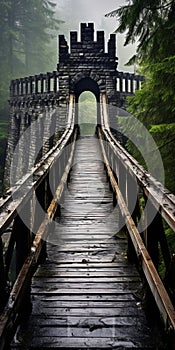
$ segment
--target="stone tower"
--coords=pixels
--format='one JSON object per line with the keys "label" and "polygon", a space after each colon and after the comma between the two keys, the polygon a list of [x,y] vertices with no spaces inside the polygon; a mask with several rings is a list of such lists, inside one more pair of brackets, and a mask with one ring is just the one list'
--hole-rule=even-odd
{"label": "stone tower", "polygon": [[81,93],[85,91],[91,91],[96,97],[98,103],[99,101],[100,93],[104,92],[107,94],[108,102],[116,100],[116,71],[117,67],[116,50],[116,39],[115,34],[111,34],[108,43],[107,53],[105,50],[105,44],[104,31],[97,31],[95,40],[94,23],[81,23],[80,34],[80,40],[78,40],[78,34],[76,31],[70,32],[70,49],[64,35],[59,35],[59,62],[58,66],[59,78],[59,90],[62,97],[62,102],[66,105],[69,98],[69,94],[71,93],[75,94],[76,102],[78,102],[78,99]]}

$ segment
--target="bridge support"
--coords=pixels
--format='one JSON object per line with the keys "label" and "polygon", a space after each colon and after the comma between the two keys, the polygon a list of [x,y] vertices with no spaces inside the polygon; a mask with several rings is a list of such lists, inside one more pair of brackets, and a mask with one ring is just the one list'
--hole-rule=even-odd
{"label": "bridge support", "polygon": [[1,236],[0,239],[0,296],[1,294],[0,303],[0,313],[1,313],[5,305],[8,298],[7,287],[7,279],[6,272],[4,264],[3,244]]}

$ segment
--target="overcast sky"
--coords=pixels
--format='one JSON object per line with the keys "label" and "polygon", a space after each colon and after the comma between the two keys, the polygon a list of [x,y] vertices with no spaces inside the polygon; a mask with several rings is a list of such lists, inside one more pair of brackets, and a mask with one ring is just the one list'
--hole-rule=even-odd
{"label": "overcast sky", "polygon": [[[105,14],[125,4],[127,2],[124,0],[57,0],[58,4],[58,11],[61,12],[61,18],[66,22],[61,28],[66,36],[67,38],[69,30],[79,30],[79,22],[95,22],[95,30],[104,30],[106,34],[106,41],[109,37],[109,34],[114,32],[117,27],[117,19],[112,17],[105,18]],[[133,72],[135,68],[131,67],[124,67],[125,63],[135,54],[135,46],[131,45],[124,47],[124,35],[117,34],[116,38],[117,46],[117,55],[119,59],[118,70],[121,70]],[[71,25],[71,28],[68,27]]]}

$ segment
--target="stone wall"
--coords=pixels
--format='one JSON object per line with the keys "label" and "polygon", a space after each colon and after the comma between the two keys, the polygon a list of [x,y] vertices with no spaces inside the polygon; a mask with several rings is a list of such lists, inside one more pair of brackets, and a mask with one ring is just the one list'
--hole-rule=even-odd
{"label": "stone wall", "polygon": [[[140,88],[143,77],[136,75],[117,71],[116,44],[116,39],[115,34],[111,34],[107,44],[107,50],[105,50],[105,38],[104,31],[100,31],[94,32],[94,23],[81,23],[80,28],[80,40],[78,40],[78,32],[74,31],[70,33],[70,49],[64,35],[59,35],[59,62],[56,71],[13,80],[10,87],[10,98],[9,133],[5,171],[5,178],[4,183],[7,188],[10,184],[10,174],[12,179],[19,179],[23,175],[52,147],[66,128],[67,123],[69,95],[74,93],[77,103],[81,92],[90,90],[96,97],[97,102],[100,102],[100,94],[106,92],[111,125],[113,129],[117,128],[115,115],[115,107],[125,107],[126,95],[135,93],[135,89]],[[97,115],[97,123],[100,123],[100,109],[98,104]],[[15,162],[12,162],[14,153],[16,154]]]}
{"label": "stone wall", "polygon": [[[59,35],[59,63],[58,67],[59,75],[59,88],[60,94],[63,98],[64,103],[66,103],[69,97],[69,93],[74,93],[78,99],[80,93],[86,90],[94,92],[97,98],[97,88],[93,90],[92,84],[87,79],[88,78],[97,84],[99,89],[99,93],[106,92],[109,101],[116,98],[116,70],[117,66],[116,51],[116,39],[114,34],[111,34],[108,44],[108,49],[105,53],[105,44],[104,31],[97,31],[95,41],[94,28],[94,23],[81,23],[80,34],[81,41],[78,41],[78,32],[70,32],[70,50],[67,41],[63,35]],[[78,88],[79,83],[84,79],[86,79],[86,85],[81,84],[81,89]]]}

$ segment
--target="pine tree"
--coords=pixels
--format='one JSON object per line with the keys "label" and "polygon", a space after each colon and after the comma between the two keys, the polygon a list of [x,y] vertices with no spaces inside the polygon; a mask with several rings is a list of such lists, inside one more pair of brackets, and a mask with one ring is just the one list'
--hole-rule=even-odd
{"label": "pine tree", "polygon": [[[175,88],[174,84],[175,76],[175,22],[174,18],[175,8],[175,0],[166,0],[163,2],[160,0],[130,0],[126,6],[123,6],[109,14],[111,16],[117,16],[119,20],[119,25],[116,32],[122,33],[126,33],[125,45],[138,41],[137,55],[137,59],[139,63],[139,70],[145,76],[146,80],[141,91],[137,91],[134,97],[129,99],[129,111],[141,121],[148,129],[154,138],[161,153],[164,163],[166,178],[166,186],[175,193],[175,186],[174,175],[175,171],[174,152],[174,143],[175,139],[174,135],[175,127]],[[142,162],[139,153],[131,142],[128,142],[128,149]],[[130,64],[134,58],[131,57]]]}

